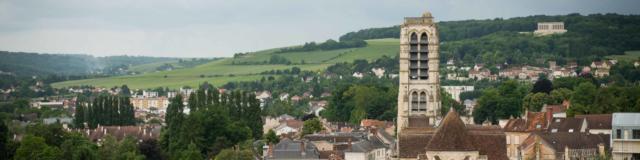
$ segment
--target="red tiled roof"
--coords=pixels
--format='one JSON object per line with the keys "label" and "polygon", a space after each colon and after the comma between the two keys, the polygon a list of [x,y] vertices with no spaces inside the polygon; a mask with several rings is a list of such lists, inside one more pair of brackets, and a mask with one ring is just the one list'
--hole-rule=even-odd
{"label": "red tiled roof", "polygon": [[547,111],[551,111],[553,113],[561,113],[566,112],[567,108],[566,106],[562,104],[557,104],[559,105],[547,105],[546,108],[547,106]]}
{"label": "red tiled roof", "polygon": [[528,112],[526,120],[518,118],[519,119],[510,119],[505,126],[504,129],[505,132],[523,132],[540,131],[544,130],[547,126],[547,121],[545,116],[545,112]]}
{"label": "red tiled roof", "polygon": [[97,128],[90,130],[88,134],[87,134],[86,130],[79,130],[83,134],[93,141],[104,138],[104,136],[110,135],[114,137],[118,140],[123,139],[128,136],[132,136],[138,139],[144,140],[145,139],[157,139],[160,134],[160,127],[148,126],[101,126]]}
{"label": "red tiled roof", "polygon": [[362,128],[363,127],[380,127],[380,128],[385,126],[386,122],[384,121],[377,120],[371,119],[366,119],[362,120],[360,124]]}
{"label": "red tiled roof", "polygon": [[294,128],[300,128],[302,127],[304,122],[299,120],[291,119],[287,120],[285,120],[284,123],[286,123],[287,126]]}

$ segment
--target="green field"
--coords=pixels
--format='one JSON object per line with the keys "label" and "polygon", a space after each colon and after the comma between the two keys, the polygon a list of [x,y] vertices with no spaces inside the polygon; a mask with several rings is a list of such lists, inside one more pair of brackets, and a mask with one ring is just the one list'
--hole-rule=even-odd
{"label": "green field", "polygon": [[619,61],[633,61],[638,60],[638,59],[640,56],[640,51],[626,51],[624,55],[611,55],[606,57],[608,58],[615,59]]}
{"label": "green field", "polygon": [[[238,58],[226,58],[214,61],[191,68],[178,69],[170,71],[154,72],[135,75],[90,79],[79,80],[60,82],[52,84],[53,87],[58,88],[83,85],[90,85],[100,87],[111,87],[126,84],[131,88],[136,89],[141,89],[161,87],[178,88],[185,85],[194,87],[206,81],[215,85],[222,85],[228,82],[239,81],[251,81],[260,79],[262,76],[257,74],[265,71],[291,68],[295,66],[307,71],[320,71],[333,64],[341,62],[352,62],[353,60],[360,59],[374,60],[385,55],[393,57],[399,53],[399,41],[396,39],[378,39],[376,40],[368,40],[368,46],[361,48],[356,48],[325,51],[298,52],[282,53],[274,53],[274,49],[260,51]],[[306,64],[288,65],[273,65],[269,64],[261,65],[232,65],[233,63],[246,62],[259,62],[268,61],[273,54],[277,54],[285,58],[294,63],[299,63],[304,60]],[[163,64],[149,64],[131,67],[137,70],[145,71]]]}
{"label": "green field", "polygon": [[175,67],[179,68],[182,67],[178,65],[178,60],[170,60],[172,61],[167,61],[151,63],[133,66],[128,69],[129,71],[143,73],[156,71],[157,67],[159,67],[165,64],[170,64],[174,66]]}

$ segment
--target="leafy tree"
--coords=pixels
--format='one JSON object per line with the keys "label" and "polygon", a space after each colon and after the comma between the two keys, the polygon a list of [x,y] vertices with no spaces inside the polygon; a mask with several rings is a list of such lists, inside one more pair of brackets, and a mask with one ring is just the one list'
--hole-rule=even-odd
{"label": "leafy tree", "polygon": [[508,118],[512,116],[516,117],[520,115],[522,111],[522,101],[525,95],[529,89],[525,86],[521,85],[516,81],[512,80],[508,80],[499,85],[497,88],[493,88],[485,89],[482,95],[478,100],[478,106],[473,110],[474,119],[475,123],[481,123],[486,120],[488,120],[496,125],[499,119],[503,119]]}
{"label": "leafy tree", "polygon": [[185,150],[180,152],[179,158],[176,159],[183,160],[202,160],[203,158],[199,150],[194,143],[191,143],[187,146],[189,147]]}
{"label": "leafy tree", "polygon": [[9,154],[8,156],[9,151],[8,144],[10,140],[9,137],[9,130],[7,126],[4,121],[4,117],[0,117],[0,159],[10,159]]}
{"label": "leafy tree", "polygon": [[269,144],[275,144],[279,143],[279,138],[276,134],[272,129],[270,129],[265,136],[265,141]]}
{"label": "leafy tree", "polygon": [[74,125],[76,128],[80,128],[84,127],[84,123],[86,122],[85,117],[87,113],[85,111],[85,107],[82,105],[80,104],[83,102],[79,102],[77,103],[76,104],[76,110],[74,116]]}
{"label": "leafy tree", "polygon": [[49,160],[49,159],[53,160],[62,158],[61,151],[57,147],[53,147],[46,144],[44,138],[31,135],[26,135],[23,139],[20,146],[17,150],[14,159],[19,160],[24,160],[45,159]]}
{"label": "leafy tree", "polygon": [[138,148],[140,152],[140,153],[144,155],[146,159],[161,160],[165,159],[164,154],[160,148],[159,147],[157,141],[153,139],[148,139],[150,140],[144,140],[140,143],[138,144]]}
{"label": "leafy tree", "polygon": [[537,93],[530,93],[525,96],[523,100],[523,108],[527,109],[532,112],[537,112],[542,111],[543,108],[542,107],[546,104],[550,104],[552,101],[553,100],[551,96],[543,92],[539,92]]}
{"label": "leafy tree", "polygon": [[223,149],[215,158],[215,160],[250,160],[254,159],[253,154],[250,150],[246,150],[227,149]]}
{"label": "leafy tree", "polygon": [[117,159],[137,160],[144,160],[144,155],[140,154],[137,147],[136,142],[136,141],[133,137],[129,136],[128,136],[120,142],[120,143],[117,150]]}
{"label": "leafy tree", "polygon": [[53,146],[49,147],[47,147],[43,150],[41,154],[37,155],[38,158],[36,159],[49,160],[58,160],[62,158],[61,150],[57,147]]}
{"label": "leafy tree", "polygon": [[172,99],[167,109],[167,112],[165,117],[166,127],[163,127],[161,136],[160,140],[161,144],[161,148],[163,148],[165,152],[170,154],[174,153],[178,150],[180,146],[187,145],[178,140],[181,137],[184,137],[181,134],[182,125],[184,120],[183,107],[182,97],[179,93],[177,96]]}
{"label": "leafy tree", "polygon": [[327,109],[321,115],[331,121],[348,121],[354,124],[358,123],[363,119],[370,118],[374,119],[391,120],[393,119],[395,112],[395,107],[397,104],[397,88],[393,87],[383,87],[371,85],[354,85],[347,88],[339,88],[334,94]]}
{"label": "leafy tree", "polygon": [[77,160],[96,160],[98,159],[97,150],[97,146],[90,141],[82,135],[78,133],[71,133],[65,140],[62,144],[60,148],[61,148],[63,157],[66,157],[70,159]]}
{"label": "leafy tree", "polygon": [[41,123],[37,123],[35,124],[26,126],[26,130],[27,134],[30,134],[38,137],[42,137],[48,145],[53,146],[61,146],[61,145],[67,138],[69,133],[66,132],[63,128],[61,124],[57,123],[46,125]]}
{"label": "leafy tree", "polygon": [[590,81],[584,78],[578,77],[560,77],[562,78],[558,78],[554,79],[553,84],[553,88],[555,89],[562,88],[566,88],[572,90],[577,86],[582,83],[586,82],[590,82]]}
{"label": "leafy tree", "polygon": [[118,141],[113,136],[109,135],[108,135],[104,137],[101,145],[99,149],[98,150],[98,154],[101,160],[113,160],[117,159],[118,154],[118,150],[119,146]]}
{"label": "leafy tree", "polygon": [[461,115],[466,115],[469,113],[468,112],[465,106],[462,104],[456,101],[452,98],[450,94],[445,91],[441,89],[440,91],[441,103],[440,115],[446,115],[449,111],[451,107],[455,108],[456,111]]}
{"label": "leafy tree", "polygon": [[597,90],[596,86],[590,83],[586,82],[579,84],[574,90],[571,101],[572,107],[570,107],[568,113],[567,111],[568,116],[572,117],[573,115],[578,114],[586,114],[593,113],[595,108],[591,105],[593,104],[597,94]]}
{"label": "leafy tree", "polygon": [[531,92],[534,93],[538,93],[542,92],[548,94],[552,91],[552,82],[545,77],[547,76],[541,76],[535,83]]}
{"label": "leafy tree", "polygon": [[320,131],[324,129],[322,122],[321,122],[316,118],[312,119],[309,120],[305,121],[304,121],[302,130],[302,134],[304,135],[308,134],[312,134]]}
{"label": "leafy tree", "polygon": [[121,89],[121,94],[126,96],[130,96],[131,94],[130,90],[127,85],[122,85],[120,89]]}
{"label": "leafy tree", "polygon": [[552,100],[552,102],[550,103],[558,104],[562,103],[565,100],[570,100],[573,93],[573,91],[566,88],[560,88],[552,90],[550,95]]}

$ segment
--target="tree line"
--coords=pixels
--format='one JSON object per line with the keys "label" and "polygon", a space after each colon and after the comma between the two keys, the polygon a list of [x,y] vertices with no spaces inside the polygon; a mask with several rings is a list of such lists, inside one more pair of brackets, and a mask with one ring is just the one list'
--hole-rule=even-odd
{"label": "tree line", "polygon": [[277,51],[276,53],[298,52],[302,52],[320,50],[331,50],[349,48],[353,48],[364,47],[368,44],[363,39],[351,40],[344,40],[336,41],[332,39],[330,39],[322,43],[318,44],[315,42],[308,42],[303,45],[300,47],[293,47],[283,48]]}
{"label": "tree line", "polygon": [[79,128],[83,128],[86,124],[90,128],[94,128],[100,125],[106,126],[117,125],[135,125],[136,121],[134,116],[135,112],[133,106],[130,101],[130,97],[126,96],[110,95],[103,94],[96,97],[90,101],[86,98],[79,98],[80,100],[76,102],[76,112],[74,116],[74,123],[75,127]]}

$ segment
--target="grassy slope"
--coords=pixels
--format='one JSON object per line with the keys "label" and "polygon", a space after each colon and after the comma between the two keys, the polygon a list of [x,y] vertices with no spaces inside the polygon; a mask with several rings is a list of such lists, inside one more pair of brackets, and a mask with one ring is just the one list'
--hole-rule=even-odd
{"label": "grassy slope", "polygon": [[606,57],[608,58],[615,59],[619,61],[631,61],[638,60],[638,59],[640,56],[640,51],[628,51],[623,55],[611,55]]}
{"label": "grassy slope", "polygon": [[[379,39],[377,40],[368,40],[368,47],[325,51],[299,52],[284,53],[278,54],[284,57],[295,63],[300,63],[303,59],[306,63],[302,65],[231,65],[232,61],[241,62],[261,62],[269,59],[275,50],[270,50],[260,51],[237,59],[229,58],[218,60],[192,68],[178,69],[171,71],[155,72],[138,75],[111,77],[60,82],[52,84],[55,88],[83,85],[90,85],[102,87],[111,87],[126,84],[131,88],[152,88],[161,87],[178,88],[186,85],[191,86],[195,86],[206,81],[215,85],[220,85],[234,81],[250,81],[259,79],[263,76],[255,74],[265,71],[280,69],[287,69],[295,66],[299,67],[303,70],[317,71],[322,70],[331,65],[340,62],[351,62],[356,59],[361,59],[374,60],[384,55],[391,56],[397,55],[399,50],[399,43],[397,39]],[[200,75],[206,76],[201,79]],[[142,69],[147,66],[141,66]],[[166,74],[167,78],[163,78]]]}
{"label": "grassy slope", "polygon": [[139,65],[136,65],[129,68],[129,71],[140,72],[142,73],[147,72],[151,72],[156,71],[156,68],[161,66],[165,64],[170,64],[174,66],[175,67],[179,68],[182,67],[178,65],[178,60],[170,60],[172,61],[167,61],[151,63]]}

